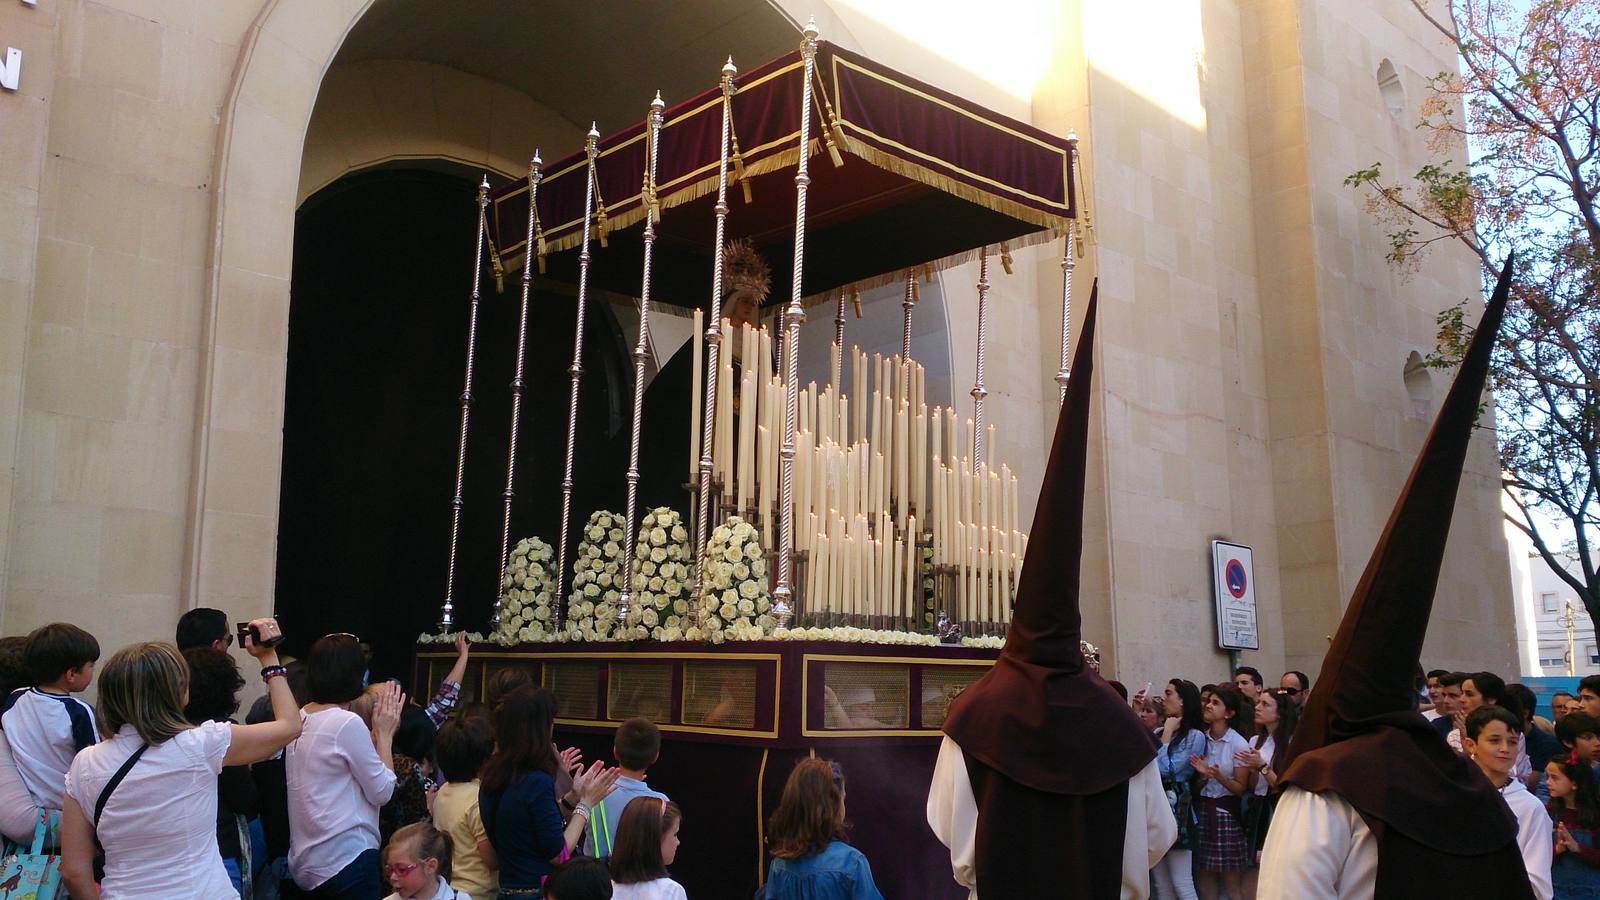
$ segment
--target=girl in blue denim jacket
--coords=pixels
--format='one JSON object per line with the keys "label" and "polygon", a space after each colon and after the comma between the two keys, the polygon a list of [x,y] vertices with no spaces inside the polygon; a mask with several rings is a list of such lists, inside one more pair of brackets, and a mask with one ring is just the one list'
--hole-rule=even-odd
{"label": "girl in blue denim jacket", "polygon": [[882,900],[865,855],[845,842],[845,783],[841,768],[834,762],[813,758],[802,760],[791,773],[778,806],[769,823],[770,847],[773,859],[769,867],[765,895],[766,900]]}

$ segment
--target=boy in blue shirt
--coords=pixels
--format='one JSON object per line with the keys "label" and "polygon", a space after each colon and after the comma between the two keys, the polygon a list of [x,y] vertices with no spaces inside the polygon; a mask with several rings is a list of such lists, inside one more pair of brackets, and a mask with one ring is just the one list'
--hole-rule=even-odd
{"label": "boy in blue shirt", "polygon": [[54,623],[35,630],[28,637],[24,650],[24,665],[35,687],[18,689],[5,699],[0,722],[25,785],[40,808],[61,810],[65,775],[77,752],[99,741],[93,709],[71,694],[82,692],[92,683],[94,666],[101,652],[94,636],[72,624]]}
{"label": "boy in blue shirt", "polygon": [[631,718],[618,727],[612,751],[621,771],[612,792],[591,811],[582,846],[585,855],[605,860],[611,856],[617,825],[628,802],[638,797],[653,797],[665,802],[669,797],[645,785],[646,771],[659,757],[661,740],[659,728],[646,718]]}

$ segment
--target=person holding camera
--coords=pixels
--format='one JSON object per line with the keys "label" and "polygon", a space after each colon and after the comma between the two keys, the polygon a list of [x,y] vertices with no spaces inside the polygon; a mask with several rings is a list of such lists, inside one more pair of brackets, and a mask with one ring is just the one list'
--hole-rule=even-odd
{"label": "person holding camera", "polygon": [[[73,896],[106,898],[173,896],[217,900],[238,897],[224,866],[216,838],[218,777],[223,767],[250,764],[270,757],[301,734],[301,719],[274,648],[282,633],[272,618],[251,621],[251,637],[243,648],[258,661],[272,699],[274,719],[253,726],[211,721],[195,726],[186,721],[184,710],[190,689],[190,670],[175,645],[163,642],[136,643],[119,650],[100,668],[97,712],[107,739],[77,753],[67,774],[62,823],[62,876]],[[97,838],[105,853],[105,878],[96,893],[94,866]]]}

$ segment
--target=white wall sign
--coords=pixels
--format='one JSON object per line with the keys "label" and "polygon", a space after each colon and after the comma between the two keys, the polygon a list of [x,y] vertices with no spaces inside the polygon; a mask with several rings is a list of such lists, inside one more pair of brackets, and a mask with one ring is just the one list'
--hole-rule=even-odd
{"label": "white wall sign", "polygon": [[[19,89],[22,58],[22,51],[16,48],[6,47],[4,60],[0,64],[0,89],[15,91]],[[36,8],[37,0],[20,0],[24,5]]]}
{"label": "white wall sign", "polygon": [[19,88],[22,59],[22,53],[19,49],[7,47],[5,53],[4,63],[0,67],[0,87],[6,90],[15,91]]}
{"label": "white wall sign", "polygon": [[1213,580],[1219,647],[1226,650],[1259,650],[1252,555],[1250,547],[1214,539],[1211,543],[1213,568]]}

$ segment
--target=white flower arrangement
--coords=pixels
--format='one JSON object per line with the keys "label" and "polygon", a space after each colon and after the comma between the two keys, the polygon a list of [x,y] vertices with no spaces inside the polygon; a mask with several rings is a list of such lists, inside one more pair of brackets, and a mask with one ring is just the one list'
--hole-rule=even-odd
{"label": "white flower arrangement", "polygon": [[621,598],[623,517],[615,512],[599,510],[591,514],[575,556],[574,575],[563,632],[566,640],[600,641],[627,640],[645,637],[647,632],[629,627],[620,627],[617,621],[617,609]]}
{"label": "white flower arrangement", "polygon": [[554,640],[556,577],[553,551],[549,544],[536,536],[522,539],[514,548],[501,581],[501,618],[499,628],[489,637],[492,642],[504,645],[511,645]]}
{"label": "white flower arrangement", "polygon": [[738,516],[730,516],[725,523],[713,530],[706,548],[703,592],[698,602],[701,619],[699,626],[685,629],[685,640],[705,640],[718,645],[725,640],[760,640],[770,634],[775,626],[770,610],[767,563],[756,528]]}
{"label": "white flower arrangement", "polygon": [[[418,644],[454,644],[456,632],[439,633],[429,632],[424,632],[417,637]],[[467,637],[468,641],[475,644],[491,642],[492,637],[487,637],[479,632],[468,632]]]}
{"label": "white flower arrangement", "polygon": [[692,555],[688,532],[678,512],[664,506],[650,510],[643,518],[636,542],[633,569],[633,596],[627,619],[630,632],[640,637],[646,636],[659,641],[684,640],[687,614],[693,591]]}

